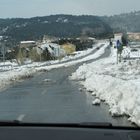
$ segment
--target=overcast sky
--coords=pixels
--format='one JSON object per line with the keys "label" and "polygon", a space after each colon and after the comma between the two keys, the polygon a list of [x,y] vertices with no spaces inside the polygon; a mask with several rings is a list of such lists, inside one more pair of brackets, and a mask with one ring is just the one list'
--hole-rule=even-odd
{"label": "overcast sky", "polygon": [[22,17],[27,17],[42,16],[54,14],[73,14],[80,15],[84,14],[93,15],[97,15],[101,16],[106,15],[111,15],[129,12],[133,11],[137,10],[136,11],[140,10],[140,0],[0,0],[0,18]]}

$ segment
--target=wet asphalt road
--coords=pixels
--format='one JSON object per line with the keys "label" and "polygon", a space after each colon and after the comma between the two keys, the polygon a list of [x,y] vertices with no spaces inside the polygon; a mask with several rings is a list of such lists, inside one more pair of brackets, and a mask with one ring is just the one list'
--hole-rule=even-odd
{"label": "wet asphalt road", "polygon": [[[92,122],[110,122],[114,125],[125,126],[132,126],[125,117],[112,118],[108,111],[108,106],[103,103],[99,106],[93,106],[92,103],[93,97],[87,92],[83,90],[82,92],[78,89],[82,87],[77,83],[79,82],[69,80],[68,77],[83,63],[77,64],[79,65],[71,66],[66,68],[62,68],[54,69],[48,72],[36,73],[33,78],[24,81],[16,84],[8,89],[4,91],[0,92],[0,120],[19,120],[25,122],[58,123],[69,123]],[[98,59],[103,58],[108,56],[110,52],[110,49],[106,49],[106,52]],[[91,60],[86,63],[92,62],[96,60]],[[47,81],[46,79],[51,79]]]}

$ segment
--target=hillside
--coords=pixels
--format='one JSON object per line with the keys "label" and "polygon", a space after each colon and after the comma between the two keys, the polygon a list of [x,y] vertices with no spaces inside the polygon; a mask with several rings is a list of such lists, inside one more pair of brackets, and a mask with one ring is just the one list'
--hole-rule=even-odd
{"label": "hillside", "polygon": [[43,35],[46,34],[51,36],[62,37],[78,37],[82,35],[85,35],[95,37],[104,37],[109,35],[112,34],[112,30],[108,24],[107,24],[98,17],[96,16],[82,16],[62,15],[52,15],[50,16],[39,17],[29,18],[20,18],[4,19],[0,19],[0,35],[3,36],[7,36],[17,41],[26,40],[36,40],[42,38]]}
{"label": "hillside", "polygon": [[104,21],[105,22],[110,25],[112,29],[116,32],[124,31],[129,32],[140,32],[140,11],[136,11],[138,12],[125,13],[125,14],[116,15],[108,17],[102,17],[102,18]]}

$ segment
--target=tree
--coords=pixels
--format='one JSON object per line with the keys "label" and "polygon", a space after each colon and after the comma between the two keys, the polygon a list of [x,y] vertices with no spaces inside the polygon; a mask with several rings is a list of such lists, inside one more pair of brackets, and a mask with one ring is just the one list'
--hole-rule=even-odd
{"label": "tree", "polygon": [[123,46],[127,46],[128,42],[128,38],[126,33],[124,33],[121,39],[122,40],[122,44]]}
{"label": "tree", "polygon": [[20,48],[17,54],[17,61],[19,65],[20,63],[20,65],[24,63],[24,58],[23,53],[21,48]]}
{"label": "tree", "polygon": [[31,59],[33,61],[40,61],[40,55],[38,54],[36,49],[34,48],[32,48],[29,52],[29,59]]}

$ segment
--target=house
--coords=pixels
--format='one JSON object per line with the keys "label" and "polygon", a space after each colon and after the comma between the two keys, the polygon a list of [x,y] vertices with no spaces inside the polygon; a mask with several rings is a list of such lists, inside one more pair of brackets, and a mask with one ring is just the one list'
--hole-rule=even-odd
{"label": "house", "polygon": [[129,40],[132,41],[140,41],[140,33],[128,32],[127,35]]}
{"label": "house", "polygon": [[96,39],[92,37],[88,37],[88,40],[95,42],[96,40]]}
{"label": "house", "polygon": [[49,50],[49,53],[52,55],[50,56],[57,57],[64,56],[65,54],[64,48],[63,50],[60,46],[60,45],[53,43],[44,43],[40,45],[39,48],[43,50],[46,50],[46,48],[48,52]]}
{"label": "house", "polygon": [[117,33],[115,34],[114,35],[114,41],[120,40],[118,41],[122,42],[122,39],[123,33]]}
{"label": "house", "polygon": [[57,37],[47,36],[49,35],[44,35],[43,38],[43,43],[49,43],[58,41],[58,38]]}
{"label": "house", "polygon": [[82,36],[78,38],[75,39],[78,40],[81,42],[92,42],[93,43],[97,40],[95,38],[86,36]]}

